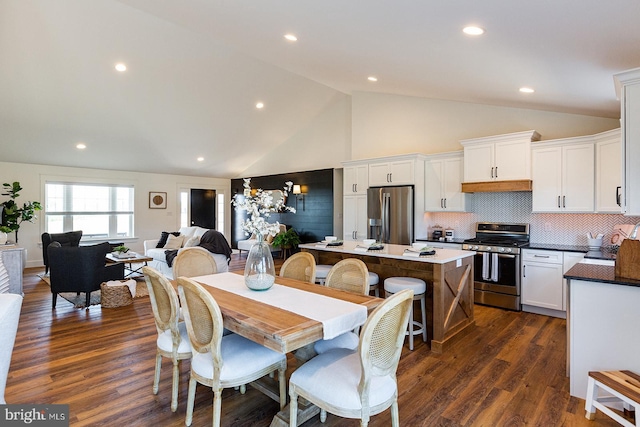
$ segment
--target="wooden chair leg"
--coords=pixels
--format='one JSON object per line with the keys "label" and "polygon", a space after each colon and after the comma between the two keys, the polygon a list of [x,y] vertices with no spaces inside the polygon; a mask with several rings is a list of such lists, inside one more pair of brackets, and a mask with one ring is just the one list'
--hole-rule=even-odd
{"label": "wooden chair leg", "polygon": [[290,409],[290,420],[289,425],[292,426],[297,426],[298,401],[298,399],[297,394],[293,388],[290,388],[289,392],[290,396],[290,401],[289,405]]}
{"label": "wooden chair leg", "polygon": [[159,388],[159,384],[161,369],[162,357],[158,352],[156,355],[155,371],[154,376],[153,389],[153,393],[154,395],[158,393]]}
{"label": "wooden chair leg", "polygon": [[176,412],[178,404],[178,399],[179,377],[179,360],[174,360],[173,363],[172,387],[172,391],[171,410],[172,412]]}
{"label": "wooden chair leg", "polygon": [[192,418],[195,398],[196,385],[197,381],[193,378],[190,378],[189,384],[188,393],[187,409],[185,419],[185,424],[187,427],[191,426],[192,422]]}

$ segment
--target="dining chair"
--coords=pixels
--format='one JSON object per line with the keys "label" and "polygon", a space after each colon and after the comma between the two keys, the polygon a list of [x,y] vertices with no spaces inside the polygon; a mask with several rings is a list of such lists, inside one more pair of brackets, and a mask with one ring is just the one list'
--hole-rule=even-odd
{"label": "dining chair", "polygon": [[148,289],[158,335],[154,380],[153,385],[153,393],[158,394],[162,357],[170,358],[173,364],[171,410],[175,413],[178,403],[179,369],[179,361],[192,358],[191,347],[184,322],[179,321],[180,304],[176,292],[168,279],[154,268],[146,266],[142,269]]}
{"label": "dining chair", "polygon": [[178,290],[182,304],[187,330],[193,351],[188,392],[187,410],[185,422],[187,426],[191,426],[197,382],[209,387],[214,391],[213,410],[213,427],[220,426],[222,389],[240,386],[256,380],[268,374],[278,371],[280,410],[286,405],[286,384],[285,380],[286,362],[286,355],[264,347],[237,334],[223,335],[223,320],[219,306],[209,292],[196,282],[188,278],[178,277]]}
{"label": "dining chair", "polygon": [[[370,278],[366,264],[362,261],[358,259],[346,259],[340,261],[333,266],[327,275],[325,286],[363,295],[369,295],[369,278]],[[319,340],[314,345],[314,349],[316,353],[321,354],[330,350],[340,348],[348,349],[352,351],[356,350],[359,342],[358,329],[344,333],[334,338],[326,340]]]}
{"label": "dining chair", "polygon": [[290,278],[311,283],[315,283],[315,279],[316,273],[315,274],[316,265],[314,256],[307,252],[298,252],[287,259],[281,266],[279,275],[282,277]]}
{"label": "dining chair", "polygon": [[207,249],[195,246],[180,249],[174,261],[173,268],[173,273],[175,278],[182,276],[187,277],[194,277],[217,273],[217,265],[213,256]]}
{"label": "dining chair", "polygon": [[366,426],[371,416],[379,413],[391,407],[392,426],[399,427],[399,414],[397,400],[398,392],[396,372],[403,346],[404,334],[409,319],[410,307],[413,302],[413,291],[404,290],[387,299],[372,312],[362,328],[357,352],[352,352],[346,349],[339,349],[318,355],[301,366],[292,373],[289,382],[290,408],[290,426],[297,426],[298,396],[321,408],[321,422],[326,421],[326,412],[347,418],[359,418],[362,426]]}

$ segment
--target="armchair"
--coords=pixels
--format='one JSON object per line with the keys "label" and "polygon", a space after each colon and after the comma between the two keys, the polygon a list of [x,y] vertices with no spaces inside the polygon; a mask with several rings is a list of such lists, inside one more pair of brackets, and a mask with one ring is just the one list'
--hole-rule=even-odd
{"label": "armchair", "polygon": [[106,266],[105,261],[106,254],[111,251],[109,242],[91,246],[64,247],[58,242],[52,242],[48,248],[48,256],[50,264],[50,279],[52,295],[52,308],[55,308],[58,293],[65,292],[86,292],[86,308],[89,308],[91,292],[100,289],[101,283],[110,280],[120,280],[124,278],[124,262]]}
{"label": "armchair", "polygon": [[48,247],[51,242],[55,241],[60,243],[64,247],[78,247],[83,233],[80,229],[79,231],[74,231],[62,233],[52,234],[47,233],[43,233],[41,237],[43,254],[43,260],[45,268],[45,274],[47,274],[49,270],[48,251]]}

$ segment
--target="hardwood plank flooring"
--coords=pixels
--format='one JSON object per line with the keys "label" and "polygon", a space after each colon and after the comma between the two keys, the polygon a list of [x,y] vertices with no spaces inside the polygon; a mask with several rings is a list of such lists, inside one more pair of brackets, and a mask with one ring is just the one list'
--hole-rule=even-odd
{"label": "hardwood plank flooring", "polygon": [[[88,310],[76,309],[69,303],[59,298],[56,310],[51,310],[51,295],[48,285],[36,276],[42,269],[27,269],[24,278],[25,296],[5,396],[8,403],[70,404],[70,425],[75,426],[184,426],[190,362],[181,363],[178,412],[170,412],[171,378],[171,363],[164,358],[159,394],[152,394],[156,332],[148,297],[137,298],[131,306],[109,309],[93,306]],[[398,371],[400,420],[402,426],[614,426],[618,425],[599,412],[592,423],[584,418],[584,400],[569,397],[569,381],[565,374],[566,333],[564,320],[527,313],[519,313],[481,306],[475,306],[477,329],[444,354],[433,354],[422,340],[416,340],[414,351],[410,351],[406,342]],[[268,426],[278,410],[278,404],[249,386],[244,396],[232,388],[223,391],[222,426]],[[198,384],[194,413],[193,426],[211,425],[212,417],[212,391]],[[358,426],[359,422],[329,415],[323,425],[316,416],[304,426]],[[390,426],[389,410],[371,418],[370,426]],[[234,254],[231,265],[232,270],[243,270],[245,258]],[[296,360],[289,356],[289,371],[296,368]]]}

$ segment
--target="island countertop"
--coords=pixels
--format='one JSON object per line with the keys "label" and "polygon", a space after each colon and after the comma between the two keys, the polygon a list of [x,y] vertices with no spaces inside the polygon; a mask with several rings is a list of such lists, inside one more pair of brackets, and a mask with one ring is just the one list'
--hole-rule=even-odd
{"label": "island countertop", "polygon": [[354,255],[363,255],[420,262],[441,264],[465,258],[474,256],[475,252],[471,251],[448,249],[435,249],[435,255],[419,256],[411,256],[405,255],[405,250],[410,249],[412,246],[391,244],[384,244],[384,248],[380,250],[369,250],[361,242],[353,241],[346,241],[340,246],[328,246],[324,243],[299,244],[299,248],[304,249],[353,254]]}
{"label": "island countertop", "polygon": [[620,277],[615,275],[615,266],[586,264],[578,263],[565,273],[564,276],[566,279],[570,279],[605,283],[615,285],[631,286],[640,287],[640,280]]}

